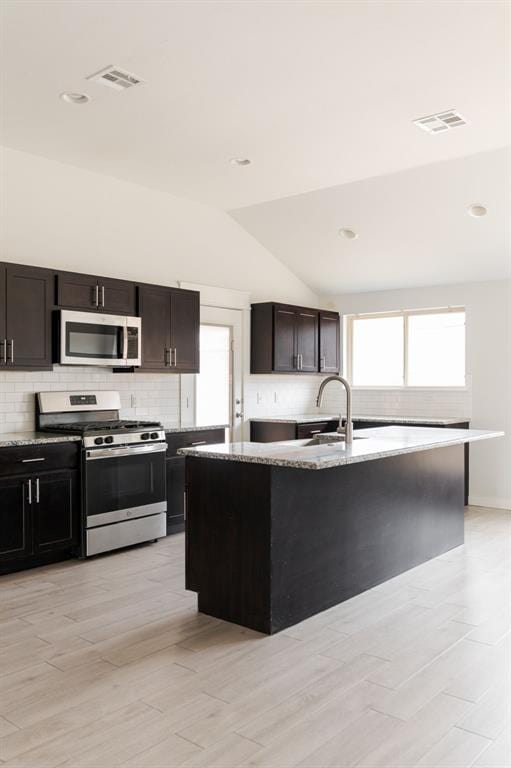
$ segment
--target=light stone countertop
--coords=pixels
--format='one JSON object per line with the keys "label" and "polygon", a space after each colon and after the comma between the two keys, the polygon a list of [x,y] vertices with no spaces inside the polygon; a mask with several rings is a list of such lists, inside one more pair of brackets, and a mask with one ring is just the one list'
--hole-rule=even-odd
{"label": "light stone countertop", "polygon": [[81,442],[81,437],[77,435],[50,433],[31,431],[8,433],[0,434],[0,447],[11,447],[70,442]]}
{"label": "light stone countertop", "polygon": [[[432,425],[445,425],[469,422],[470,417],[433,417],[405,416],[401,415],[397,416],[353,415],[353,421],[382,422],[386,422],[402,424],[414,424],[418,423]],[[304,414],[275,417],[269,417],[251,418],[250,422],[261,422],[284,423],[296,424],[297,423],[320,422],[332,420],[339,420],[339,414],[335,415],[318,413],[319,414]]]}
{"label": "light stone countertop", "polygon": [[[182,455],[222,460],[264,464],[280,467],[317,470],[420,451],[433,449],[503,436],[504,432],[488,430],[436,428],[426,427],[389,426],[370,429],[357,430],[357,436],[351,445],[346,445],[343,441],[307,446],[308,440],[297,440],[269,443],[237,442],[239,443],[210,445],[201,447],[181,449],[177,452]],[[328,440],[328,433],[321,436],[322,441]]]}

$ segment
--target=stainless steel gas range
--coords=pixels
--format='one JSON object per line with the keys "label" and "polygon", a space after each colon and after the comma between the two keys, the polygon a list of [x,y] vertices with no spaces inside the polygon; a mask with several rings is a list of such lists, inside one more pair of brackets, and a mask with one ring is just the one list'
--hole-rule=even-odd
{"label": "stainless steel gas range", "polygon": [[159,422],[119,420],[120,394],[114,391],[40,392],[37,396],[37,426],[39,430],[82,435],[82,516],[83,520],[82,555],[89,556],[142,542],[155,540],[166,535],[166,449],[165,432]]}

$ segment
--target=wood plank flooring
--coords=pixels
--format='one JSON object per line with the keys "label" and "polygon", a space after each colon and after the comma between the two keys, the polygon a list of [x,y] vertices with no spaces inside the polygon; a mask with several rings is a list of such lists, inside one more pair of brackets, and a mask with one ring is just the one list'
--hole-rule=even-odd
{"label": "wood plank flooring", "polygon": [[511,768],[511,512],[471,507],[466,516],[467,544],[271,638],[197,613],[195,595],[184,590],[184,537],[179,535],[148,545],[82,562],[72,561],[0,578],[0,768],[84,768],[122,766],[129,768],[317,768],[362,766],[366,768]]}

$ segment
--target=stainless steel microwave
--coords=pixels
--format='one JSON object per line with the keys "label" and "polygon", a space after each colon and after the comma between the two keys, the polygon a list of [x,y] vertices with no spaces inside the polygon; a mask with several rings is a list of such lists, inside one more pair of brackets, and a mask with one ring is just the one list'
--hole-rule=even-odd
{"label": "stainless steel microwave", "polygon": [[141,366],[141,318],[83,312],[60,310],[60,353],[59,362],[64,365],[88,365],[118,367]]}

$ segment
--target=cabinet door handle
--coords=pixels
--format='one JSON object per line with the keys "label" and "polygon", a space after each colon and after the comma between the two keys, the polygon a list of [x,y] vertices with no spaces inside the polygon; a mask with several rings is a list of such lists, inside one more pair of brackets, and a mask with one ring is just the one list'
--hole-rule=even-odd
{"label": "cabinet door handle", "polygon": [[101,307],[104,308],[105,306],[105,289],[104,285],[102,286],[101,287]]}
{"label": "cabinet door handle", "polygon": [[39,504],[40,498],[40,481],[38,477],[35,482],[36,484],[36,503]]}
{"label": "cabinet door handle", "polygon": [[321,356],[320,359],[320,369],[322,370],[324,369],[326,364],[326,360],[325,356]]}
{"label": "cabinet door handle", "polygon": [[10,356],[8,353],[7,362],[7,363],[14,364],[14,341],[15,340],[11,339],[7,341],[7,346],[11,345],[10,346]]}
{"label": "cabinet door handle", "polygon": [[207,443],[207,441],[203,440],[205,441],[201,441],[193,442],[190,444],[192,448],[193,447],[202,445],[206,445]]}
{"label": "cabinet door handle", "polygon": [[317,434],[322,432],[322,430],[320,429],[316,430],[310,430],[309,434],[312,435]]}
{"label": "cabinet door handle", "polygon": [[99,306],[99,286],[100,285],[96,284],[95,289],[94,300],[94,304],[97,309]]}
{"label": "cabinet door handle", "polygon": [[28,463],[41,462],[45,461],[45,457],[41,457],[37,458],[22,459],[21,462],[22,463]]}
{"label": "cabinet door handle", "polygon": [[303,368],[303,356],[300,352],[297,356],[297,366],[298,370],[302,370]]}
{"label": "cabinet door handle", "polygon": [[171,349],[165,348],[164,353],[164,364],[166,367],[170,367],[172,358],[171,353]]}
{"label": "cabinet door handle", "polygon": [[28,481],[28,504],[31,505],[32,503],[32,482],[30,478]]}
{"label": "cabinet door handle", "polygon": [[177,364],[177,350],[176,346],[173,350],[174,354],[174,360],[173,364],[176,368]]}
{"label": "cabinet door handle", "polygon": [[7,363],[7,341],[5,338],[4,340],[0,340],[1,352],[2,358],[3,356],[3,362],[5,366]]}

